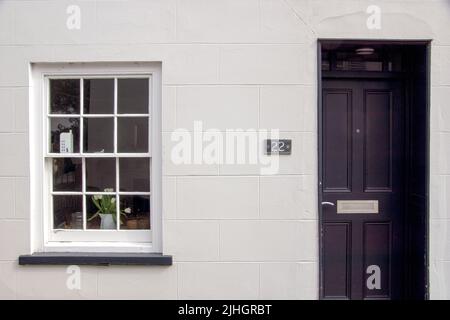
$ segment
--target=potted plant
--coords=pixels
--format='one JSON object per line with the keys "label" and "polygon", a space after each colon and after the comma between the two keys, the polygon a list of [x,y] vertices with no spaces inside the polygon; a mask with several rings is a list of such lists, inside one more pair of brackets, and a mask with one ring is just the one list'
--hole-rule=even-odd
{"label": "potted plant", "polygon": [[[100,229],[116,229],[116,219],[117,221],[116,212],[116,200],[114,196],[108,195],[94,195],[90,198],[97,209],[97,212],[88,219],[89,222],[97,217],[100,217],[101,221],[100,225]],[[120,215],[126,216],[126,212],[128,208],[123,211],[125,212],[120,212]],[[113,189],[105,189],[104,192],[113,192]]]}

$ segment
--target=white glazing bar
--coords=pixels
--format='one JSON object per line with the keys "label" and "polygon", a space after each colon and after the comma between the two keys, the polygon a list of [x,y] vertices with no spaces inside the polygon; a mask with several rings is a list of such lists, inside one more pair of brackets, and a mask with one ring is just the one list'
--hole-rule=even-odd
{"label": "white glazing bar", "polygon": [[117,114],[117,117],[125,117],[123,118],[130,117],[148,117],[151,115],[147,114]]}
{"label": "white glazing bar", "polygon": [[120,230],[120,206],[119,187],[119,182],[120,184],[119,177],[119,160],[120,159],[116,158],[116,186],[115,190],[116,198],[116,205],[117,223],[117,230]]}
{"label": "white glazing bar", "polygon": [[118,81],[116,77],[114,80],[114,153],[117,154],[117,133],[118,129],[117,124],[117,112],[118,94]]}
{"label": "white glazing bar", "polygon": [[84,113],[84,80],[82,79],[80,79],[80,118],[79,131],[80,129],[79,138],[79,149],[80,153],[83,153],[83,149],[84,129],[84,121],[83,117]]}
{"label": "white glazing bar", "polygon": [[119,191],[119,194],[122,195],[151,195],[151,192],[144,192],[140,191],[132,192],[123,191]]}
{"label": "white glazing bar", "polygon": [[44,158],[64,158],[68,157],[77,158],[109,158],[113,157],[132,158],[146,158],[150,157],[150,153],[82,153],[84,154],[78,153],[47,153]]}
{"label": "white glazing bar", "polygon": [[77,118],[81,116],[78,114],[53,114],[49,113],[46,115],[50,118]]}
{"label": "white glazing bar", "polygon": [[87,206],[85,193],[86,189],[86,159],[84,158],[82,158],[82,194],[83,200],[82,198],[83,210],[83,230],[86,230],[87,228]]}
{"label": "white glazing bar", "polygon": [[[114,151],[115,155],[117,154],[118,150],[117,146],[118,134],[118,123],[117,119],[118,105],[118,79],[114,77],[114,132],[113,130],[114,136]],[[116,166],[115,165],[116,175],[116,186],[115,190],[116,202],[116,229],[120,231],[120,200],[118,192],[119,190],[119,160],[116,156],[115,160]]]}
{"label": "white glazing bar", "polygon": [[115,192],[101,192],[89,191],[85,191],[87,192],[83,192],[87,195],[114,195],[117,193]]}
{"label": "white glazing bar", "polygon": [[83,117],[86,118],[112,118],[115,116],[112,114],[84,114]]}
{"label": "white glazing bar", "polygon": [[54,195],[82,195],[83,193],[84,192],[72,191],[52,191],[51,194]]}

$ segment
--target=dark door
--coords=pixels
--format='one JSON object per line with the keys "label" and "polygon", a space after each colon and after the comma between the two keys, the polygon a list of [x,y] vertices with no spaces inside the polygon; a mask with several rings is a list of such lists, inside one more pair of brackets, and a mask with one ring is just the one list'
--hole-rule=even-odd
{"label": "dark door", "polygon": [[322,175],[320,184],[322,207],[322,298],[341,299],[398,299],[403,297],[404,225],[404,158],[405,152],[404,115],[401,82],[396,80],[322,80],[322,147],[321,154]]}

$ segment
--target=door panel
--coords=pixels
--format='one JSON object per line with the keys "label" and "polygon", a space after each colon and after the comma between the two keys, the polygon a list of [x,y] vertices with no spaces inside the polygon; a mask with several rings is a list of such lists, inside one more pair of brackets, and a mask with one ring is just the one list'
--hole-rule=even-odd
{"label": "door panel", "polygon": [[[324,80],[322,102],[322,159],[321,198],[324,203],[322,207],[322,250],[323,298],[378,299],[393,299],[401,298],[403,290],[403,254],[404,180],[404,115],[401,82],[392,80]],[[366,213],[362,206],[360,212],[346,213],[337,213],[337,200],[367,200],[378,201],[378,213]]]}
{"label": "door panel", "polygon": [[324,114],[323,112],[324,126],[323,142],[324,150],[324,192],[351,192],[351,173],[352,151],[351,131],[352,131],[352,90],[330,90],[328,94],[324,98]]}
{"label": "door panel", "polygon": [[325,268],[323,273],[324,277],[324,296],[328,298],[339,299],[350,299],[351,271],[351,225],[348,223],[344,223],[325,223],[323,227],[324,231],[324,264]]}
{"label": "door panel", "polygon": [[381,91],[364,90],[364,116],[365,120],[364,163],[364,191],[391,191],[392,139],[392,99],[390,90]]}
{"label": "door panel", "polygon": [[[364,224],[364,246],[363,251],[365,275],[369,284],[364,284],[364,298],[390,298],[390,281],[391,237],[391,224],[387,222],[368,222]],[[379,279],[376,278],[378,270],[370,266],[377,266],[380,268]],[[376,287],[379,283],[379,288],[370,289],[368,288]],[[373,278],[368,278],[370,274]]]}

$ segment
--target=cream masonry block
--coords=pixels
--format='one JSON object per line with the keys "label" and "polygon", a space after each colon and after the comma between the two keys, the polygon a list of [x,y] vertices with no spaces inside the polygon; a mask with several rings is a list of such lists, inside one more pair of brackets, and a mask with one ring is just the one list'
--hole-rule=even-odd
{"label": "cream masonry block", "polygon": [[[302,12],[295,10],[290,1],[270,0],[264,0],[260,2],[260,9],[261,23],[260,36],[261,42],[282,43],[304,43],[306,39],[312,35],[312,31],[310,30],[310,26],[306,25]],[[302,6],[306,6],[305,2]]]}
{"label": "cream masonry block", "polygon": [[[190,146],[184,147],[184,140],[176,136],[172,136],[172,133],[168,132],[164,132],[162,135],[162,162],[163,175],[171,176],[184,175],[218,175],[218,164],[205,164],[202,160],[198,163],[195,163],[193,146],[191,148],[190,155],[183,152],[188,152]],[[177,146],[182,146],[182,157],[180,158],[180,153],[177,152]]]}
{"label": "cream masonry block", "polygon": [[15,208],[15,219],[30,219],[30,186],[28,177],[16,177],[14,180],[15,202],[14,200]]}
{"label": "cream masonry block", "polygon": [[314,179],[310,176],[264,176],[260,178],[260,215],[262,219],[317,219],[315,208],[317,204],[315,192],[318,187],[314,183]]}
{"label": "cream masonry block", "polygon": [[26,134],[8,134],[0,134],[0,150],[2,150],[2,155],[0,158],[0,176],[27,176],[29,171],[28,166],[29,162],[28,155],[28,138]]}
{"label": "cream masonry block", "polygon": [[450,261],[436,261],[430,264],[429,272],[430,282],[430,300],[450,300],[450,294]]}
{"label": "cream masonry block", "polygon": [[193,130],[194,126],[194,121],[201,121],[203,126],[203,130],[218,129],[218,130],[237,129],[257,129],[258,125],[258,97],[259,93],[257,87],[249,86],[244,87],[228,86],[187,86],[177,88],[177,97],[176,122],[177,128],[183,128],[189,130]]}
{"label": "cream masonry block", "polygon": [[15,270],[17,262],[0,262],[0,300],[11,300],[16,298],[16,275]]}
{"label": "cream masonry block", "polygon": [[98,33],[97,38],[97,43],[136,43],[171,42],[175,40],[176,26],[176,0],[153,0],[151,1],[103,1],[97,2],[96,13]]}
{"label": "cream masonry block", "polygon": [[314,261],[318,260],[318,232],[317,221],[266,221],[220,221],[220,258],[224,261]]}
{"label": "cream masonry block", "polygon": [[444,47],[440,47],[440,63],[439,68],[440,66],[440,71],[439,76],[441,85],[450,85],[450,47],[446,46]]}
{"label": "cream masonry block", "polygon": [[222,45],[220,55],[220,82],[226,84],[305,84],[311,80],[306,78],[306,64],[308,63],[305,58],[305,46],[301,45]]}
{"label": "cream masonry block", "polygon": [[126,267],[118,266],[112,266],[105,268],[98,269],[98,298],[103,299],[177,299],[177,264],[170,266],[155,266],[151,267],[145,266],[130,266]]}
{"label": "cream masonry block", "polygon": [[178,288],[178,299],[257,299],[259,294],[259,266],[255,263],[180,263],[178,273],[179,283]]}
{"label": "cream masonry block", "polygon": [[441,69],[442,65],[441,58],[441,53],[442,47],[438,46],[439,45],[432,44],[431,49],[431,59],[430,63],[431,63],[430,69],[431,84],[432,86],[436,86],[440,85],[441,79],[441,73],[442,73]]}
{"label": "cream masonry block", "polygon": [[218,83],[219,77],[219,47],[214,45],[166,45],[161,48],[161,53],[163,60],[163,84],[203,84]]}
{"label": "cream masonry block", "polygon": [[260,90],[260,129],[277,129],[281,131],[311,131],[315,129],[317,120],[315,112],[317,103],[316,95],[316,91],[313,87],[309,87],[293,85],[294,86],[262,86]]}
{"label": "cream masonry block", "polygon": [[[0,71],[0,87],[6,86],[7,87],[13,87],[18,86],[25,87],[29,87],[29,64],[30,62],[51,60],[53,49],[49,46],[37,46],[2,46],[0,52]],[[24,24],[28,26],[28,23]]]}
{"label": "cream masonry block", "polygon": [[449,186],[446,181],[450,176],[447,176],[435,174],[431,174],[430,177],[430,202],[429,200],[430,219],[441,219],[450,218],[447,212],[447,208],[449,207],[447,198],[446,197],[450,191]]}
{"label": "cream masonry block", "polygon": [[217,43],[230,42],[234,43],[241,42],[253,42],[258,35],[259,18],[258,16],[259,0],[248,0],[244,1],[238,0],[230,0],[226,1],[218,0],[182,0],[177,2],[177,40],[181,42],[212,42]]}
{"label": "cream masonry block", "polygon": [[10,218],[14,218],[15,214],[14,215],[15,209],[15,201],[14,182],[14,178],[6,178],[0,177],[0,202],[2,206],[2,210],[0,212],[0,219]]}
{"label": "cream masonry block", "polygon": [[164,176],[162,179],[162,213],[163,211],[162,219],[176,219],[176,177]]}
{"label": "cream masonry block", "polygon": [[177,177],[177,219],[258,219],[258,177]]}
{"label": "cream masonry block", "polygon": [[[304,128],[305,131],[310,132],[317,133],[317,100],[318,90],[316,85],[311,86],[303,87],[304,93],[304,122],[305,125]],[[316,77],[316,71],[315,69],[314,73],[314,77]]]}
{"label": "cream masonry block", "polygon": [[441,174],[450,174],[450,132],[445,132],[447,133],[441,133],[437,136],[438,140],[436,142],[432,141],[432,143],[436,143],[435,148],[435,152],[436,150],[439,154],[434,157],[438,156],[439,171],[437,171]]}
{"label": "cream masonry block", "polygon": [[172,132],[176,127],[176,98],[177,88],[170,86],[163,86],[162,91],[162,132]]}
{"label": "cream masonry block", "polygon": [[14,122],[10,120],[14,118],[14,108],[13,89],[9,88],[0,88],[0,132],[14,132]]}
{"label": "cream masonry block", "polygon": [[[14,44],[37,44],[41,45],[46,44],[63,44],[86,43],[92,43],[97,41],[95,36],[97,24],[95,15],[96,9],[96,3],[89,1],[68,1],[15,1],[14,30]],[[71,19],[74,15],[74,10],[67,13],[68,9],[71,5],[75,5],[79,10],[80,28],[69,28],[68,25],[72,26],[72,20]]]}
{"label": "cream masonry block", "polygon": [[5,45],[12,44],[13,40],[13,34],[14,27],[13,29],[14,17],[14,2],[6,1],[1,1],[0,4],[0,45]]}
{"label": "cream masonry block", "polygon": [[431,96],[431,131],[441,131],[450,132],[450,113],[448,105],[448,101],[450,101],[450,86],[442,86],[440,87],[432,87]]}
{"label": "cream masonry block", "polygon": [[437,220],[434,219],[430,221],[429,231],[430,237],[430,261],[438,261],[445,260],[450,261],[450,220],[447,219]]}
{"label": "cream masonry block", "polygon": [[[68,299],[95,299],[97,295],[97,271],[99,267],[93,267],[81,266],[78,270],[76,265],[74,269],[68,269],[69,266],[16,266],[17,282],[17,299],[59,299],[63,300]],[[73,279],[74,275],[79,273],[80,277],[79,289],[73,286],[77,284]]]}
{"label": "cream masonry block", "polygon": [[11,260],[17,260],[19,255],[29,253],[30,241],[30,231],[29,222],[24,220],[21,221],[17,220],[0,220],[0,261]]}
{"label": "cream masonry block", "polygon": [[319,284],[318,263],[306,263],[261,263],[260,268],[260,299],[308,299],[310,300],[318,298]]}
{"label": "cream masonry block", "polygon": [[441,174],[440,161],[441,163],[441,156],[444,152],[441,148],[440,146],[441,142],[441,136],[440,138],[441,133],[437,131],[431,131],[430,134],[430,174],[433,175],[437,175]]}
{"label": "cream masonry block", "polygon": [[217,261],[219,258],[219,221],[191,220],[169,220],[164,222],[164,231],[163,235],[164,253],[167,254],[173,255],[175,261]]}
{"label": "cream masonry block", "polygon": [[22,88],[17,88],[13,89],[14,105],[14,128],[15,132],[28,132],[29,122],[29,87],[24,87]]}

